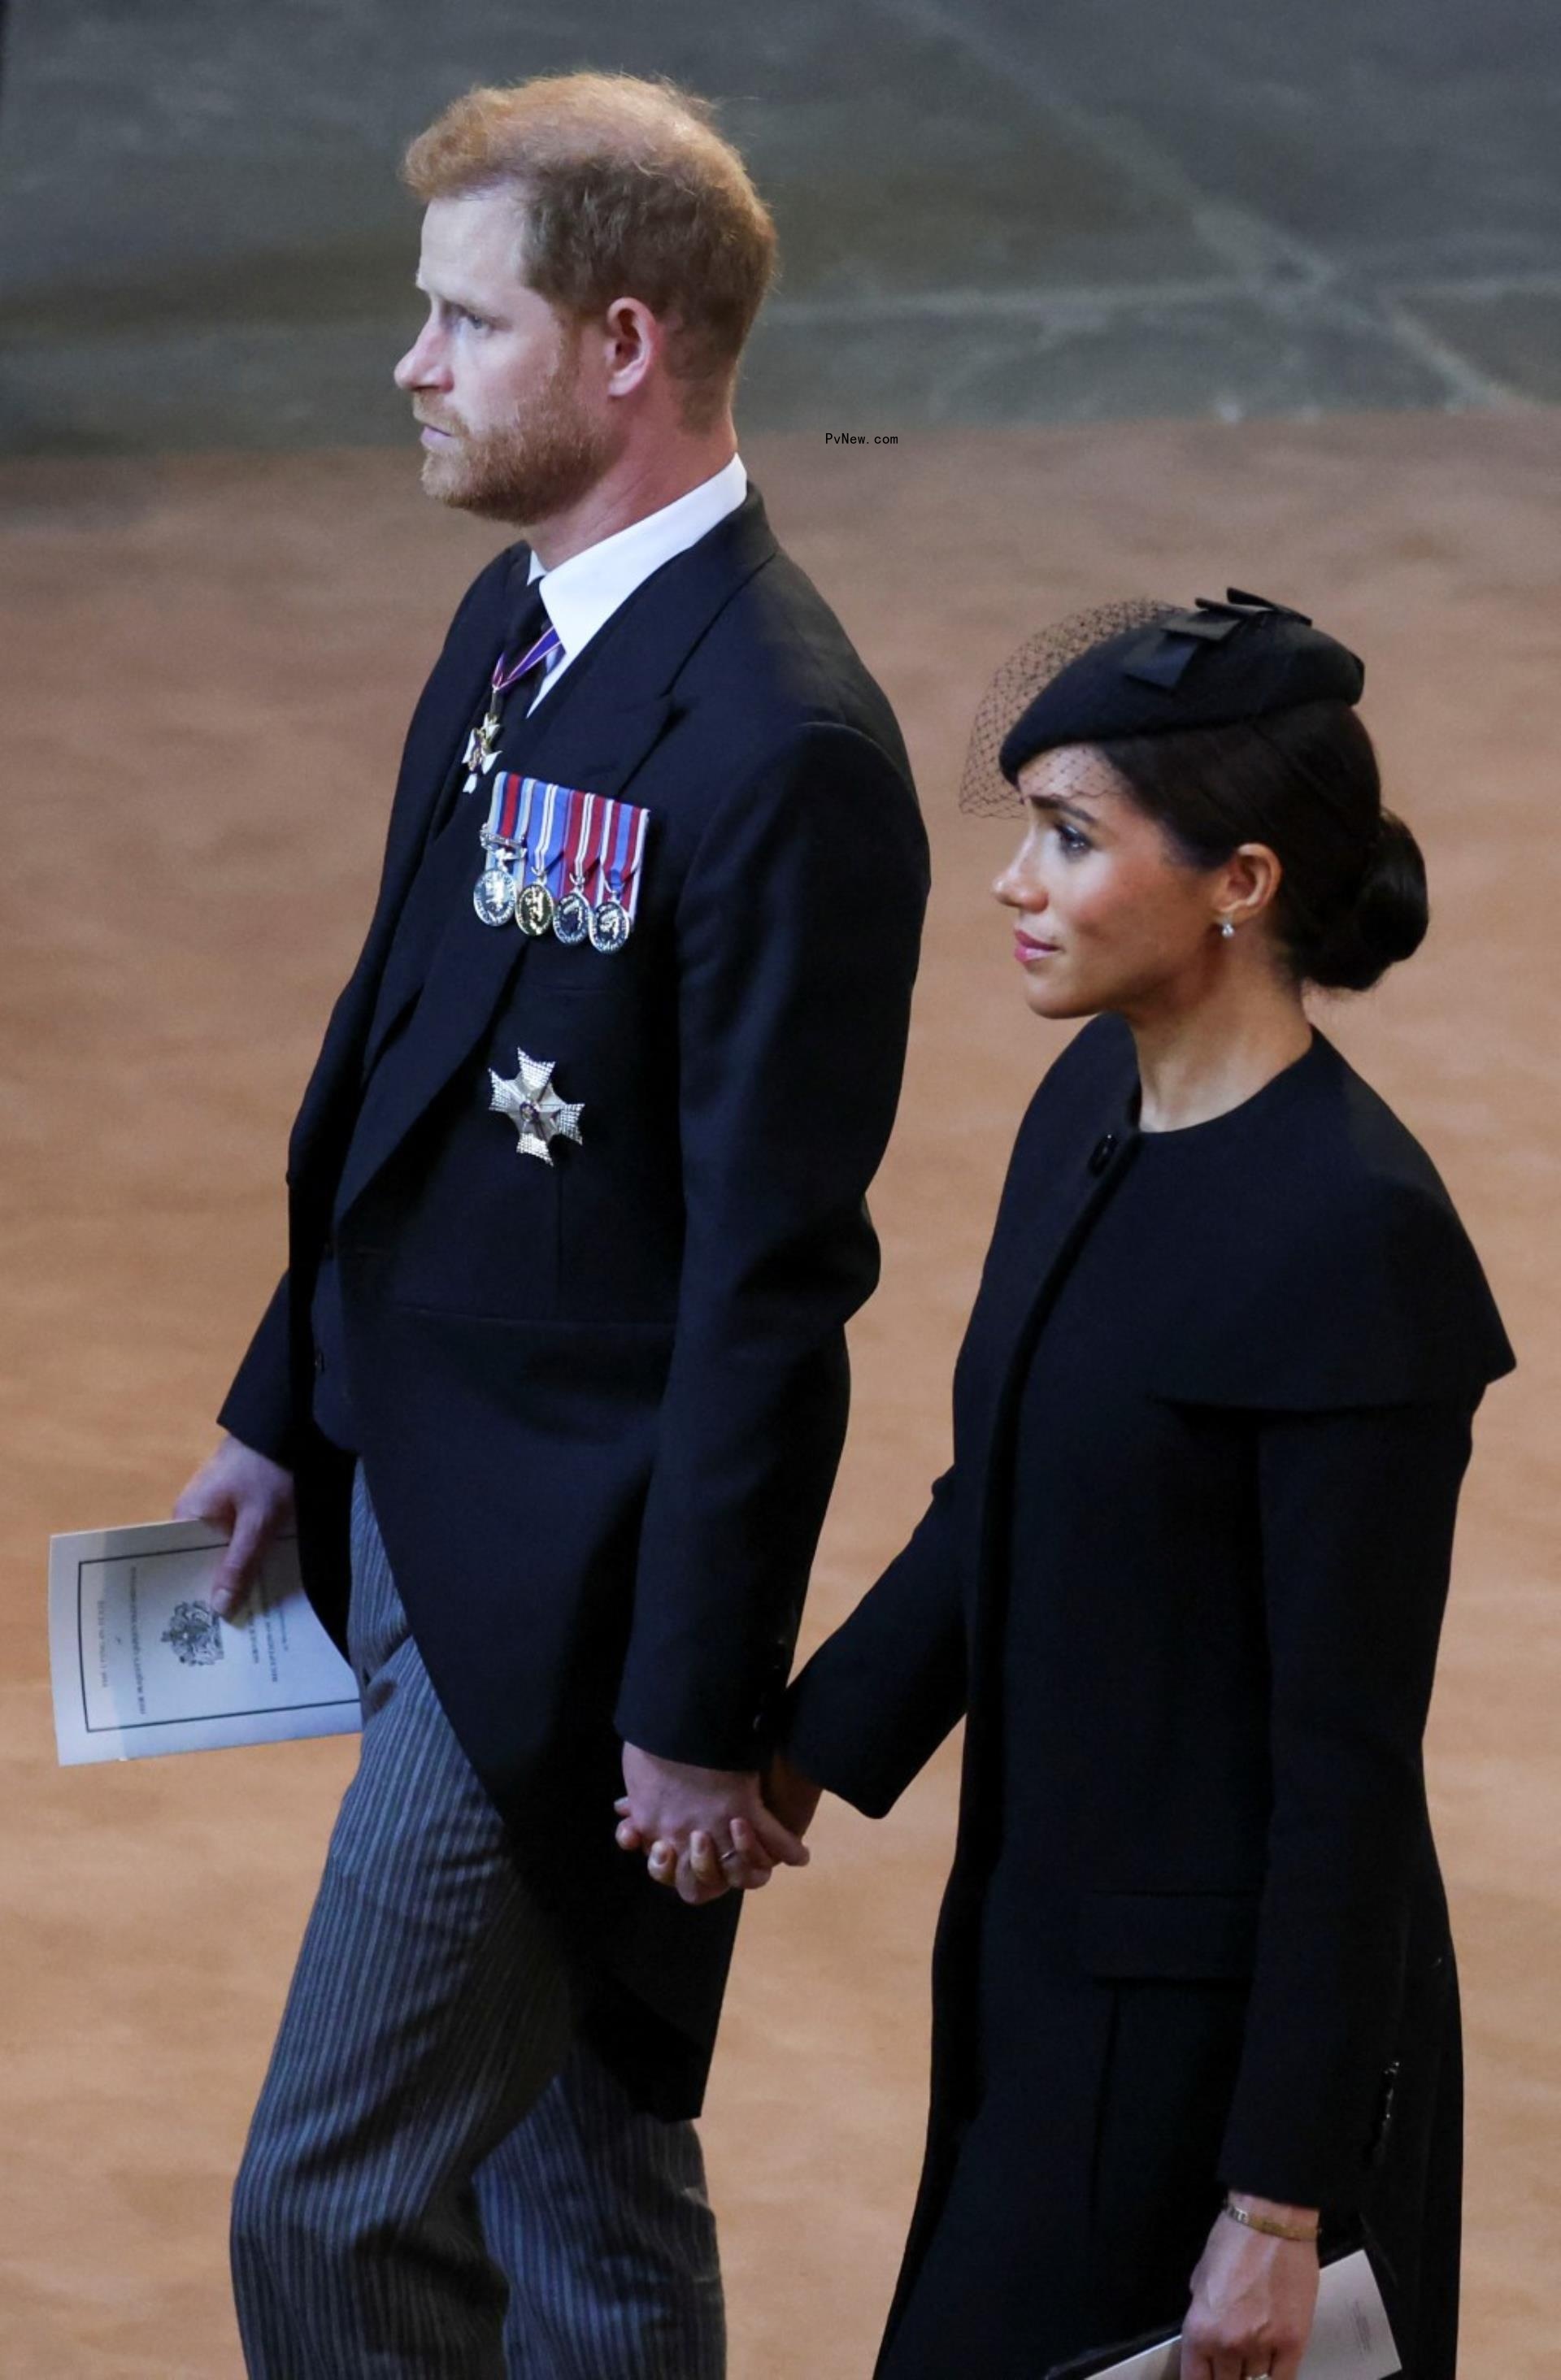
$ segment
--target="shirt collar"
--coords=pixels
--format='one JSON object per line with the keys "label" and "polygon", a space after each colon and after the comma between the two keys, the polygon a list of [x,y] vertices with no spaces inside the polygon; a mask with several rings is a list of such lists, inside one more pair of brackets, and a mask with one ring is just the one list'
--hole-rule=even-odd
{"label": "shirt collar", "polygon": [[529,572],[530,582],[538,584],[549,617],[557,632],[566,656],[573,658],[653,570],[696,543],[745,500],[749,480],[740,457],[736,455],[720,471],[664,506],[545,571],[533,551]]}

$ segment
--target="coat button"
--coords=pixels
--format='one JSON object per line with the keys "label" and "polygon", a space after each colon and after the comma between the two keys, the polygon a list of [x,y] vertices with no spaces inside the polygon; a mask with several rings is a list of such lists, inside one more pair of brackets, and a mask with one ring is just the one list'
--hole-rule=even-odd
{"label": "coat button", "polygon": [[1117,1135],[1108,1132],[1095,1146],[1089,1160],[1089,1169],[1091,1174],[1098,1176],[1104,1173],[1110,1164],[1116,1151],[1118,1145]]}
{"label": "coat button", "polygon": [[312,1366],[314,1374],[318,1378],[323,1374],[325,1367],[325,1359],[323,1352],[317,1347],[313,1352]]}

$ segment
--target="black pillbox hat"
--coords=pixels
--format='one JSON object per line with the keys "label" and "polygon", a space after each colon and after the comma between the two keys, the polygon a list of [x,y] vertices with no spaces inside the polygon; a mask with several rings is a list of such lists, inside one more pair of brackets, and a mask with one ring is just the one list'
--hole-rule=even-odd
{"label": "black pillbox hat", "polygon": [[1324,698],[1356,705],[1365,680],[1361,660],[1303,615],[1233,588],[1223,603],[1200,597],[1194,606],[1108,637],[1067,663],[1043,686],[1004,737],[998,759],[1002,773],[1012,784],[1028,760],[1055,747],[1239,723]]}

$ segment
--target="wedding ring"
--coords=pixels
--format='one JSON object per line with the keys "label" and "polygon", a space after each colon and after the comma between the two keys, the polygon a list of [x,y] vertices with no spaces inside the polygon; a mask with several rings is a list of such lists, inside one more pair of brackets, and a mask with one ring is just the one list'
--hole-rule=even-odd
{"label": "wedding ring", "polygon": [[742,1862],[744,1855],[736,1846],[730,1846],[719,1855],[720,1863],[723,1866],[733,1861]]}

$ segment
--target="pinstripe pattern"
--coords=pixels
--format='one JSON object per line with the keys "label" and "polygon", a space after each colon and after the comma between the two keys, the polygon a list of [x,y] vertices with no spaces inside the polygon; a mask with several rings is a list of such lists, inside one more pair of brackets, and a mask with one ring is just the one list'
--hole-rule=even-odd
{"label": "pinstripe pattern", "polygon": [[[354,1496],[349,1651],[361,1685],[365,1722],[359,1769],[344,1798],[236,2187],[232,2232],[234,2281],[247,2370],[262,2380],[718,2380],[725,2364],[713,2232],[693,2129],[642,2117],[584,2048],[570,2049],[570,1981],[546,1920],[522,1884],[493,1808],[454,1738],[412,1641],[360,1475]],[[506,2274],[516,2283],[507,2324]]]}
{"label": "pinstripe pattern", "polygon": [[505,2261],[513,2293],[504,2333],[508,2380],[721,2380],[726,2369],[724,2305],[715,2232],[697,2133],[690,2123],[665,2123],[636,2108],[616,2079],[588,2050],[577,2049],[526,2121],[517,2128],[478,2176],[479,2203],[488,2238],[506,2242]]}

